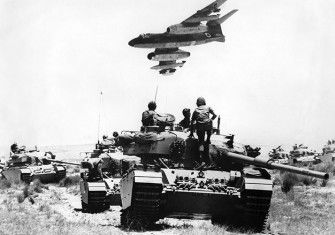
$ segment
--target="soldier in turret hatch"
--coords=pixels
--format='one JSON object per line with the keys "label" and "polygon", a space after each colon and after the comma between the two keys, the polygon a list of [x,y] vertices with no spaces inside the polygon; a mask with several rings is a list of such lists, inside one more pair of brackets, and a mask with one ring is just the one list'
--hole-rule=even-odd
{"label": "soldier in turret hatch", "polygon": [[11,151],[10,154],[11,155],[18,153],[19,149],[18,145],[19,144],[15,143],[11,145],[10,148]]}
{"label": "soldier in turret hatch", "polygon": [[155,102],[154,101],[150,101],[148,105],[148,110],[144,111],[142,114],[142,125],[145,126],[153,126],[157,124],[156,115],[157,117],[156,111],[155,113],[156,107],[157,107]]}
{"label": "soldier in turret hatch", "polygon": [[[190,132],[191,130],[190,137],[193,137],[193,133],[195,128],[198,138],[199,144],[199,149],[202,159],[205,163],[209,163],[209,149],[210,139],[213,127],[212,121],[218,116],[214,113],[213,109],[206,105],[206,101],[203,97],[199,97],[196,102],[197,107],[192,114]],[[205,135],[207,135],[206,142],[205,139]],[[212,117],[209,116],[212,115]]]}
{"label": "soldier in turret hatch", "polygon": [[184,130],[189,128],[190,126],[190,119],[191,115],[190,113],[190,109],[186,108],[184,108],[182,112],[184,117],[184,119],[179,122],[179,126],[181,126]]}

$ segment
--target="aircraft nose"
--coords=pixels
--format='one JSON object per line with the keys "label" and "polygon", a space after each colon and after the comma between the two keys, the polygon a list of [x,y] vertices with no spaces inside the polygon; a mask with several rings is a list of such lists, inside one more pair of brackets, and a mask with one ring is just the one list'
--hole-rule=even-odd
{"label": "aircraft nose", "polygon": [[127,45],[134,47],[135,43],[135,39],[133,39],[127,43],[129,44]]}

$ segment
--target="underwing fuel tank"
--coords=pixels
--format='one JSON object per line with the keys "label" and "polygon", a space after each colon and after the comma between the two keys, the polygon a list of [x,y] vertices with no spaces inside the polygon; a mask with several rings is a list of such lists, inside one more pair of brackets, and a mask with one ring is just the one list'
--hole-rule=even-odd
{"label": "underwing fuel tank", "polygon": [[149,53],[147,57],[148,57],[149,60],[158,61],[173,61],[182,59],[186,58],[190,56],[190,53],[182,50],[176,50],[178,51],[168,52],[153,52]]}
{"label": "underwing fuel tank", "polygon": [[161,132],[157,131],[136,133],[137,132],[124,133],[120,137],[120,143],[124,150],[124,154],[135,155],[141,158],[141,164],[135,166],[122,176],[120,184],[122,206],[121,225],[126,228],[141,229],[151,225],[160,219],[168,217],[179,218],[211,219],[213,223],[242,227],[248,231],[261,232],[266,228],[268,215],[272,196],[273,184],[271,176],[267,169],[278,169],[328,180],[328,174],[275,163],[258,156],[260,150],[234,143],[232,137],[216,134],[212,135],[209,150],[211,165],[200,167],[193,164],[199,160],[198,140],[194,138],[189,138],[187,133],[169,130]]}
{"label": "underwing fuel tank", "polygon": [[151,67],[151,69],[156,70],[171,69],[173,69],[179,67],[183,67],[183,65],[184,65],[186,61],[180,61],[182,62],[169,63],[165,64],[161,64],[161,63],[158,65]]}
{"label": "underwing fuel tank", "polygon": [[160,74],[166,76],[168,76],[174,74],[176,71],[176,69],[163,69],[159,71]]}

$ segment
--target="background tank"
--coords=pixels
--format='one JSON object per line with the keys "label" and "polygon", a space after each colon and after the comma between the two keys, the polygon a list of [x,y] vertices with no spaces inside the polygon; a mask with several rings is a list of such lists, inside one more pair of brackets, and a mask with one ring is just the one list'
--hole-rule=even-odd
{"label": "background tank", "polygon": [[289,163],[292,164],[311,164],[309,163],[316,164],[321,163],[321,160],[315,150],[312,150],[310,149],[306,146],[302,144],[299,145],[295,144],[290,152],[290,156]]}
{"label": "background tank", "polygon": [[[93,151],[94,152],[86,152],[84,158],[81,163],[82,168],[81,173],[80,187],[81,193],[81,203],[83,212],[101,212],[110,208],[110,205],[121,205],[120,190],[119,185],[121,177],[122,168],[122,164],[125,160],[121,151],[114,146],[108,146],[98,143]],[[129,161],[131,157],[127,157]]]}
{"label": "background tank", "polygon": [[288,164],[289,162],[289,153],[284,150],[281,146],[277,146],[279,147],[272,149],[269,153],[269,158],[275,162],[278,163],[284,164]]}
{"label": "background tank", "polygon": [[333,140],[328,140],[327,144],[323,146],[322,151],[322,161],[333,161],[334,163],[335,159],[335,140],[331,139]]}
{"label": "background tank", "polygon": [[211,136],[210,152],[211,166],[196,169],[199,156],[197,139],[189,138],[187,133],[171,131],[163,132],[126,132],[121,135],[119,143],[123,146],[124,154],[140,156],[142,164],[136,166],[123,176],[120,183],[121,189],[122,212],[121,217],[121,225],[129,228],[140,229],[154,223],[158,220],[165,217],[184,218],[211,219],[213,223],[225,224],[242,227],[255,231],[262,231],[266,223],[272,195],[273,183],[267,169],[278,169],[325,179],[329,178],[327,174],[289,166],[282,165],[260,157],[254,157],[260,154],[249,147],[249,151],[245,146],[234,143],[233,136],[215,135]]}
{"label": "background tank", "polygon": [[22,181],[26,183],[29,183],[35,179],[39,179],[43,183],[53,182],[57,182],[64,178],[66,174],[65,162],[55,160],[55,155],[50,152],[41,152],[37,150],[31,150],[29,151],[22,151],[18,153],[11,154],[10,158],[4,165],[1,173],[3,177],[10,181],[14,182],[18,182]]}

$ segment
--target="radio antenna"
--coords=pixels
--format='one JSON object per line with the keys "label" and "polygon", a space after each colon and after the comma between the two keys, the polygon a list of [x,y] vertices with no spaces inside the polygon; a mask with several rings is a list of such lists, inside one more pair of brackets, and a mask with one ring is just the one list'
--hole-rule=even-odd
{"label": "radio antenna", "polygon": [[103,99],[103,94],[101,90],[100,95],[100,102],[98,114],[98,131],[97,135],[98,145],[99,143],[100,131],[101,111]]}
{"label": "radio antenna", "polygon": [[154,101],[156,102],[157,96],[159,85],[157,84],[156,88]]}

